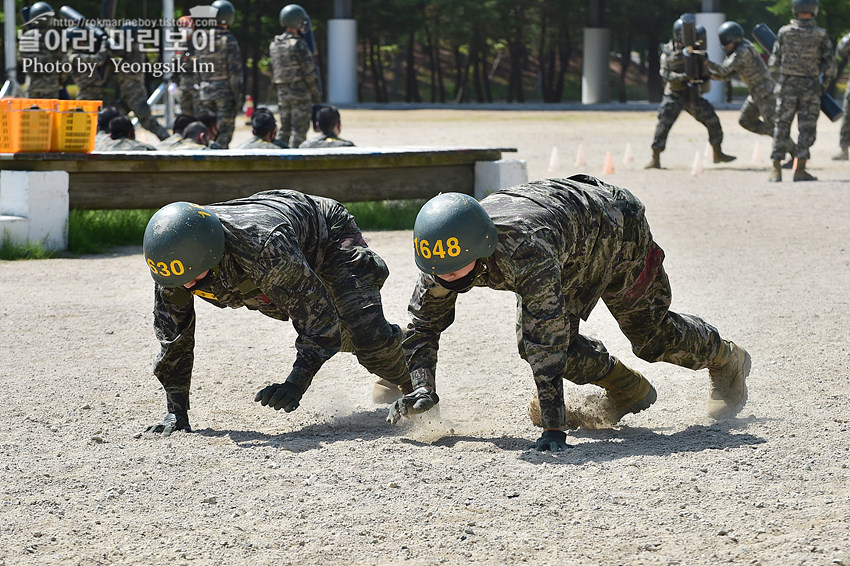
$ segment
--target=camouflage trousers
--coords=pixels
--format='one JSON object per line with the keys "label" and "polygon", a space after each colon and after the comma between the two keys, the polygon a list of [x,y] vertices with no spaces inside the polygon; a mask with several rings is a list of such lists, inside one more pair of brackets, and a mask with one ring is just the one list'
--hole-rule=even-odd
{"label": "camouflage trousers", "polygon": [[845,89],[843,100],[843,106],[844,112],[841,123],[839,142],[840,147],[845,148],[850,147],[850,117],[847,116],[850,114],[850,84]]}
{"label": "camouflage trousers", "polygon": [[55,77],[48,77],[47,79],[32,77],[30,79],[30,83],[27,89],[27,97],[30,98],[55,99],[59,98],[59,94],[61,87]]}
{"label": "camouflage trousers", "polygon": [[143,127],[157,136],[160,141],[170,136],[169,132],[152,115],[151,109],[147,102],[146,90],[141,82],[136,88],[128,88],[126,84],[121,83],[121,104],[125,109],[133,112]]}
{"label": "camouflage trousers", "polygon": [[[630,342],[635,355],[649,362],[665,362],[695,370],[707,368],[721,352],[722,340],[716,328],[695,316],[670,312],[671,290],[668,278],[663,267],[664,252],[653,240],[642,205],[636,214],[625,216],[625,241],[614,262],[615,270],[611,281],[604,291],[601,298]],[[617,360],[610,355],[602,342],[579,333],[580,316],[570,316],[571,342],[567,350],[568,362],[562,378],[577,384],[595,383],[605,377]]]}
{"label": "camouflage trousers", "polygon": [[349,226],[354,228],[339,240],[326,255],[317,273],[328,288],[339,316],[341,332],[345,336],[360,364],[374,374],[410,391],[410,378],[402,348],[403,334],[399,326],[388,322],[384,316],[380,291],[389,274],[389,270],[382,258],[369,248],[353,221]]}
{"label": "camouflage trousers", "polygon": [[680,94],[675,92],[671,94],[665,94],[659,107],[657,115],[658,120],[651,148],[655,151],[663,151],[666,146],[667,137],[674,123],[683,109],[707,128],[709,135],[709,141],[711,145],[721,145],[723,138],[723,134],[720,122],[713,106],[704,98],[698,96],[696,104],[691,105],[688,99],[687,92]]}
{"label": "camouflage trousers", "polygon": [[312,101],[309,96],[292,95],[287,87],[280,85],[276,85],[280,116],[280,128],[277,135],[277,139],[285,143],[291,148],[298,148],[305,140],[311,124]]}
{"label": "camouflage trousers", "polygon": [[751,94],[745,100],[742,106],[738,122],[743,128],[756,134],[772,136],[775,122],[775,95],[771,95],[766,99],[756,101]]}
{"label": "camouflage trousers", "polygon": [[201,108],[216,113],[218,120],[218,135],[215,140],[222,148],[227,149],[232,139],[235,126],[235,119],[237,112],[237,102],[230,88],[229,82],[225,81],[202,83],[199,97]]}
{"label": "camouflage trousers", "polygon": [[797,147],[792,156],[801,159],[808,159],[810,155],[809,148],[814,144],[816,137],[816,125],[820,110],[821,87],[818,79],[814,77],[784,77],[777,87],[776,120],[773,136],[773,144],[771,156],[771,161],[781,161],[785,154],[793,151],[787,144],[790,137],[791,125],[795,115],[797,116],[798,132]]}
{"label": "camouflage trousers", "polygon": [[194,77],[181,75],[178,84],[178,101],[182,114],[193,116],[197,116],[201,109],[201,105],[200,101],[199,92],[195,85]]}

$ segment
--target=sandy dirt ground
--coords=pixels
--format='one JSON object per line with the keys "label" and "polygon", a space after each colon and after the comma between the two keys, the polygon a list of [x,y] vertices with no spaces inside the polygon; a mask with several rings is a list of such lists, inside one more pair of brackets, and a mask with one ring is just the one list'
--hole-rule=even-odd
{"label": "sandy dirt ground", "polygon": [[[513,295],[480,289],[460,297],[457,321],[443,336],[438,376],[440,413],[392,427],[385,423],[386,407],[371,402],[372,377],[346,353],[326,363],[296,412],[284,415],[252,402],[259,388],[285,378],[293,358],[293,327],[247,311],[220,311],[198,300],[197,348],[190,417],[196,432],[163,438],[139,433],[164,415],[164,393],[150,370],[158,346],[152,331],[152,283],[138,247],[97,256],[0,264],[0,565],[216,565],[317,564],[850,565],[850,324],[850,165],[829,160],[837,148],[838,126],[822,117],[809,169],[821,179],[815,183],[768,183],[769,140],[740,129],[735,111],[721,111],[726,150],[739,160],[722,166],[703,161],[704,172],[692,176],[695,157],[705,151],[707,133],[685,114],[671,132],[662,170],[643,171],[656,118],[652,112],[345,111],[342,134],[361,146],[406,145],[515,146],[532,179],[585,172],[630,189],[644,201],[655,238],[666,252],[676,311],[700,315],[752,353],[749,402],[737,419],[715,423],[706,416],[708,373],[637,360],[602,303],[581,328],[655,383],[658,403],[612,429],[570,432],[568,453],[539,455],[530,448],[540,432],[530,424],[525,408],[534,391],[530,369],[516,354]],[[392,270],[384,292],[386,317],[403,325],[415,275],[409,232],[367,233]],[[579,402],[599,389],[566,385],[569,398]],[[611,152],[615,173],[601,175],[605,153]],[[548,171],[554,147],[559,155],[556,171]],[[587,165],[573,166],[581,145]],[[237,141],[249,136],[241,121]],[[623,162],[628,147],[635,162]]]}

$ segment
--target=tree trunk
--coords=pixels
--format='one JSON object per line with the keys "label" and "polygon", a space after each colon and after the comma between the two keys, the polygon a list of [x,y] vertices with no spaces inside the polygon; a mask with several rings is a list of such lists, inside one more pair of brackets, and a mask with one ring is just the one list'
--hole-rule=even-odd
{"label": "tree trunk", "polygon": [[408,43],[406,66],[406,102],[421,102],[418,87],[417,70],[415,62],[415,34],[411,32]]}
{"label": "tree trunk", "polygon": [[664,85],[660,75],[660,43],[658,38],[654,34],[647,35],[648,51],[648,59],[647,63],[648,74],[647,78],[648,90],[648,100],[651,102],[660,102],[662,98]]}

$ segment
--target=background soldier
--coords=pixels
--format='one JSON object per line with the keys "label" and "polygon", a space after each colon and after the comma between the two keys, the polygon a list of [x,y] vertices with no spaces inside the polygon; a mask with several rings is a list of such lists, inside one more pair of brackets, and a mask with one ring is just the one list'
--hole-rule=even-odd
{"label": "background soldier", "polygon": [[253,137],[238,147],[238,149],[253,149],[280,150],[282,148],[274,143],[277,127],[275,117],[272,111],[265,107],[256,108],[251,120]]}
{"label": "background soldier", "polygon": [[[744,37],[744,30],[736,21],[726,21],[718,29],[718,37],[727,54],[721,65],[708,61],[711,78],[715,80],[729,81],[736,72],[748,88],[748,95],[742,106],[738,122],[743,128],[760,135],[773,136],[776,106],[775,81],[763,59],[752,43]],[[786,143],[793,155],[794,144],[789,138]],[[787,164],[790,168],[793,159]]]}
{"label": "background soldier", "polygon": [[[79,100],[105,100],[106,96],[105,86],[111,73],[112,66],[108,64],[108,49],[105,40],[99,40],[92,50],[72,49],[68,55],[68,59],[72,66],[72,77],[78,89],[75,98]],[[74,28],[68,31],[71,37],[77,36],[82,37],[93,32],[80,28]]]}
{"label": "background soldier", "polygon": [[792,9],[795,16],[791,23],[780,28],[769,61],[769,66],[778,72],[776,123],[774,128],[772,153],[773,171],[769,180],[775,182],[781,181],[781,158],[792,149],[787,146],[792,121],[796,113],[799,133],[796,150],[791,156],[798,159],[793,181],[812,181],[817,179],[806,171],[806,163],[810,156],[809,150],[816,138],[816,128],[820,107],[820,99],[836,73],[832,44],[825,30],[817,26],[814,19],[818,11],[818,0],[792,0]]}
{"label": "background soldier", "polygon": [[96,151],[106,151],[111,149],[115,142],[111,137],[109,131],[109,125],[112,119],[122,115],[116,107],[110,106],[105,106],[98,112],[97,123],[97,132],[96,130],[94,149]]}
{"label": "background soldier", "polygon": [[273,79],[277,93],[281,122],[278,137],[279,141],[291,148],[298,148],[306,139],[307,132],[310,126],[312,105],[320,103],[321,99],[313,56],[309,46],[302,36],[308,24],[308,15],[302,7],[296,4],[291,4],[284,7],[279,14],[279,21],[284,30],[283,34],[275,37],[270,46],[270,52],[273,71]]}
{"label": "background soldier", "polygon": [[235,18],[235,9],[228,0],[216,0],[210,5],[217,10],[217,26],[212,29],[195,31],[195,33],[206,33],[208,37],[205,49],[195,52],[199,67],[200,91],[200,102],[202,107],[216,113],[218,117],[218,127],[219,131],[216,141],[223,148],[227,148],[232,139],[237,111],[242,99],[243,75],[241,56],[238,41],[229,29]]}
{"label": "background soldier", "polygon": [[[840,151],[833,157],[833,160],[848,160],[848,147],[850,147],[850,117],[847,116],[850,114],[850,83],[845,88],[843,100],[843,115],[841,123],[839,143],[840,147]],[[850,56],[850,33],[842,38],[837,47],[835,56],[845,64]]]}
{"label": "background soldier", "polygon": [[[143,127],[156,135],[159,140],[163,140],[169,137],[168,131],[153,115],[147,100],[148,95],[143,71],[133,72],[123,69],[118,71],[117,75],[120,97],[120,103],[126,112],[132,111]],[[137,38],[137,27],[128,24],[122,27],[125,45],[120,54],[122,61],[127,64],[141,68],[146,59],[145,54],[141,52]]]}
{"label": "background soldier", "polygon": [[245,307],[281,321],[291,320],[298,334],[294,366],[284,382],[267,386],[257,393],[254,400],[277,410],[294,411],[321,365],[340,350],[343,335],[347,337],[361,365],[409,393],[411,381],[403,355],[401,329],[384,319],[380,292],[389,272],[383,260],[368,247],[352,217],[339,202],[286,190],[275,190],[205,207],[179,201],[163,208],[152,217],[145,232],[143,250],[155,284],[154,327],[162,349],[154,364],[154,373],[165,388],[168,414],[163,422],[147,430],[168,435],[174,430],[190,430],[188,415],[195,328],[194,295],[218,307]]}
{"label": "background soldier", "polygon": [[699,94],[689,98],[689,88],[699,88],[709,77],[707,66],[699,65],[702,74],[699,78],[703,83],[696,83],[689,79],[685,72],[685,61],[682,17],[674,22],[672,40],[663,46],[660,64],[660,74],[666,83],[662,100],[658,110],[658,120],[652,144],[653,157],[645,168],[661,168],[660,153],[664,151],[667,137],[675,121],[683,109],[706,127],[709,134],[709,141],[713,149],[713,162],[717,163],[734,161],[735,157],[723,153],[721,147],[723,136],[721,124],[713,106]]}
{"label": "background soldier", "polygon": [[152,145],[146,144],[135,139],[135,129],[130,119],[125,116],[118,116],[109,121],[109,134],[113,142],[105,151],[118,151],[122,152],[131,151],[150,151],[155,149]]}
{"label": "background soldier", "polygon": [[[60,97],[60,92],[63,88],[64,81],[67,77],[63,74],[52,70],[66,61],[66,55],[61,48],[49,49],[45,42],[47,33],[59,33],[54,24],[54,13],[52,6],[43,0],[33,4],[25,15],[26,23],[29,29],[22,33],[21,45],[38,45],[37,52],[21,52],[21,58],[31,60],[32,70],[27,72],[29,83],[26,94],[30,98],[39,98],[56,99]],[[40,69],[47,69],[51,72],[39,72]]]}
{"label": "background soldier", "polygon": [[456,297],[477,285],[516,293],[518,306],[517,333],[520,356],[530,364],[537,387],[539,405],[535,422],[545,429],[535,448],[539,450],[565,450],[567,417],[562,379],[581,384],[593,383],[605,389],[612,424],[627,414],[645,410],[657,399],[654,387],[640,374],[610,355],[600,341],[579,334],[579,321],[587,318],[601,297],[639,357],[650,362],[663,361],[696,370],[709,368],[711,384],[707,413],[715,419],[731,417],[739,412],[748,398],[745,381],[751,365],[748,353],[734,344],[723,340],[716,329],[697,317],[670,312],[671,290],[663,265],[664,253],[653,240],[642,203],[629,192],[583,174],[568,178],[536,181],[495,192],[481,201],[459,193],[445,193],[431,199],[418,213],[414,228],[415,261],[421,273],[408,308],[412,319],[404,340],[414,391],[394,403],[387,420],[394,423],[403,415],[429,409],[437,403],[435,372],[440,334],[454,322]]}
{"label": "background soldier", "polygon": [[341,128],[341,121],[339,111],[335,106],[329,105],[323,105],[318,111],[316,115],[316,125],[322,133],[322,136],[303,142],[299,148],[347,147],[356,145],[353,142],[340,138]]}
{"label": "background soldier", "polygon": [[177,52],[174,58],[179,64],[177,68],[186,69],[177,75],[178,99],[182,114],[194,115],[201,110],[197,80],[197,76],[194,71],[195,63],[194,47],[192,41],[194,26],[192,16],[184,15],[178,19],[177,25],[182,35],[185,49]]}

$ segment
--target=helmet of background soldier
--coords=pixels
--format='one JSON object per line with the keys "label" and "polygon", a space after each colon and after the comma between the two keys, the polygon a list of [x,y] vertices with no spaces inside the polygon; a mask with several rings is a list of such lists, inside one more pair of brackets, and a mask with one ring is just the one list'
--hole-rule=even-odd
{"label": "helmet of background soldier", "polygon": [[220,221],[214,214],[202,206],[186,202],[175,202],[162,208],[153,215],[146,228],[143,241],[143,250],[145,258],[155,282],[165,287],[179,287],[198,277],[204,272],[217,266],[223,257],[224,249],[224,232]]}
{"label": "helmet of background soldier", "polygon": [[696,25],[696,42],[700,49],[705,49],[707,45],[707,32],[706,28],[702,25]]}
{"label": "helmet of background soldier", "polygon": [[25,23],[33,27],[48,27],[52,24],[55,13],[51,5],[44,1],[38,1],[31,5],[25,16],[28,21]]}
{"label": "helmet of background soldier", "polygon": [[227,0],[215,0],[210,6],[217,9],[216,18],[219,25],[225,25],[228,27],[232,26],[235,18],[235,9],[232,3]]}
{"label": "helmet of background soldier", "polygon": [[495,251],[497,240],[497,233],[495,225],[479,202],[471,196],[460,193],[443,193],[429,200],[420,210],[415,220],[414,231],[415,263],[422,272],[435,275],[443,275],[457,271],[480,258],[489,257]]}
{"label": "helmet of background soldier", "polygon": [[819,0],[792,0],[792,11],[795,16],[802,12],[810,12],[813,16],[817,16],[819,7]]}
{"label": "helmet of background soldier", "polygon": [[744,30],[737,22],[731,21],[726,21],[718,28],[718,35],[720,43],[725,46],[727,44],[731,42],[737,45],[741,43],[744,39]]}
{"label": "helmet of background soldier", "polygon": [[674,21],[672,28],[672,36],[673,40],[679,43],[683,43],[683,29],[682,31],[683,25],[682,20],[683,19],[679,18]]}
{"label": "helmet of background soldier", "polygon": [[294,4],[290,4],[281,9],[279,16],[280,25],[284,28],[290,27],[298,30],[302,30],[305,23],[309,18],[308,14],[300,5]]}

